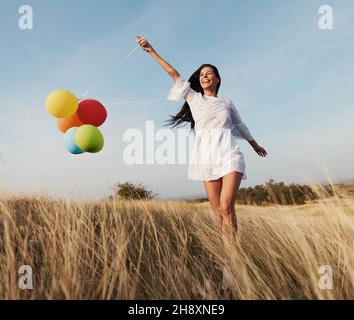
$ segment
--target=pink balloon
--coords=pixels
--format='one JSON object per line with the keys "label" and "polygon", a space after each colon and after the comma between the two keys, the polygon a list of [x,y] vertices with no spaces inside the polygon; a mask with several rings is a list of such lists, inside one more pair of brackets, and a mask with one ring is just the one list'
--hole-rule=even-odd
{"label": "pink balloon", "polygon": [[92,125],[98,127],[102,125],[105,121],[107,118],[107,112],[104,106],[99,101],[92,99],[85,99],[87,100],[82,100],[79,104],[78,108],[77,113],[79,119],[83,124],[87,124]]}

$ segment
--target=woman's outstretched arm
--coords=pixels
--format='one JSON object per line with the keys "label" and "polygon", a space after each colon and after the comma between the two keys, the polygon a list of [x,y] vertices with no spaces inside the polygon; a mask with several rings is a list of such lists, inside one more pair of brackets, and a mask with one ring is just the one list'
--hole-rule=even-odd
{"label": "woman's outstretched arm", "polygon": [[175,82],[180,75],[177,70],[173,68],[170,64],[161,57],[159,55],[145,38],[138,36],[137,36],[136,40],[142,49],[150,54],[160,65],[172,78]]}
{"label": "woman's outstretched arm", "polygon": [[267,151],[262,147],[261,146],[260,147],[251,134],[248,128],[244,122],[242,120],[233,102],[231,102],[232,114],[232,118],[235,125],[242,135],[249,143],[253,148],[258,155],[264,157],[267,155]]}

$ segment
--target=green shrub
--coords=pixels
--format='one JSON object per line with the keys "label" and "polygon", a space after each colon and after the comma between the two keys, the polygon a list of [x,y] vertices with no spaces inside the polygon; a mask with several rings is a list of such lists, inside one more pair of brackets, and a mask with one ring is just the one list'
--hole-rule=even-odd
{"label": "green shrub", "polygon": [[151,191],[146,189],[141,183],[135,185],[131,183],[127,182],[123,183],[119,183],[117,184],[113,187],[114,193],[113,197],[115,197],[127,199],[135,199],[133,200],[141,199],[145,200],[157,198],[157,194],[155,194]]}

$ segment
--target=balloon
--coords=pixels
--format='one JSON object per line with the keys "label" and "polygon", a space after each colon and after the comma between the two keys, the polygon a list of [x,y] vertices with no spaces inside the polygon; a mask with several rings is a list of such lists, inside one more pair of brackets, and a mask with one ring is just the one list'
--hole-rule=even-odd
{"label": "balloon", "polygon": [[76,96],[70,92],[65,90],[57,90],[48,95],[47,100],[46,98],[45,104],[47,111],[53,116],[59,118],[66,118],[70,117],[77,111],[78,107],[78,101]]}
{"label": "balloon", "polygon": [[70,153],[75,154],[81,154],[85,152],[76,145],[75,141],[75,135],[77,131],[78,127],[72,127],[65,133],[64,140],[64,145],[65,147]]}
{"label": "balloon", "polygon": [[77,113],[80,120],[83,124],[88,124],[97,127],[101,126],[105,121],[107,117],[107,112],[104,106],[99,101],[91,99],[85,99],[87,100],[82,100],[79,104]]}
{"label": "balloon", "polygon": [[64,133],[69,129],[73,127],[79,127],[84,124],[79,120],[79,119],[76,112],[71,117],[67,118],[61,118],[57,119],[57,125],[58,129]]}
{"label": "balloon", "polygon": [[90,153],[96,153],[102,150],[104,146],[104,139],[102,134],[99,129],[92,125],[83,125],[77,129],[75,136],[75,142],[76,144],[80,149]]}

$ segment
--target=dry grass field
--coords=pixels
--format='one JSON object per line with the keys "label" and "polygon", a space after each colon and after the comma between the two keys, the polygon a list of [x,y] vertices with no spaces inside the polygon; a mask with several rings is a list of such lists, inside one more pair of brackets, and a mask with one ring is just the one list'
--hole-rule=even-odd
{"label": "dry grass field", "polygon": [[[319,185],[316,192],[323,198],[318,201],[300,206],[236,206],[239,224],[238,238],[233,244],[231,260],[227,259],[218,230],[214,225],[213,214],[208,203],[190,203],[182,201],[142,200],[135,201],[121,200],[106,200],[99,202],[76,202],[37,197],[3,196],[0,201],[0,299],[354,299],[354,195],[348,191],[353,185],[335,187],[335,196],[327,199]],[[18,286],[20,265],[30,265],[33,270],[33,290],[21,290]],[[318,282],[322,276],[318,269],[323,265],[329,265],[333,271],[333,289],[321,289]],[[225,293],[221,290],[222,268],[227,263],[234,276],[233,290]]]}

